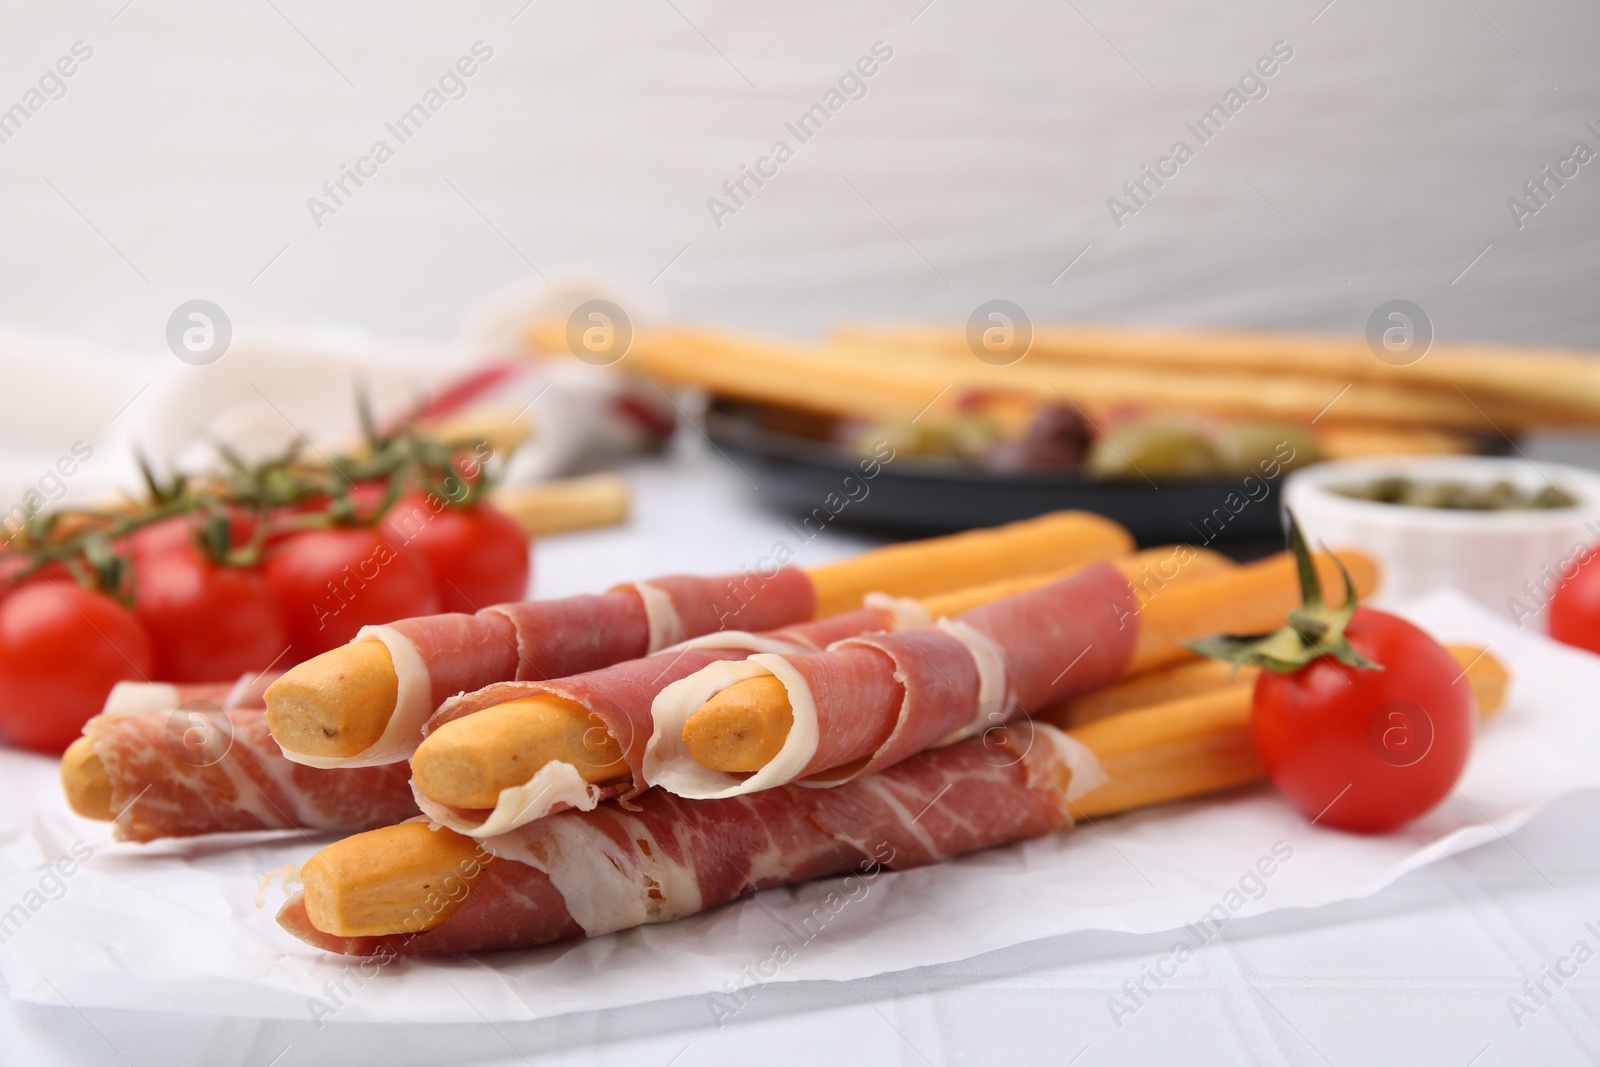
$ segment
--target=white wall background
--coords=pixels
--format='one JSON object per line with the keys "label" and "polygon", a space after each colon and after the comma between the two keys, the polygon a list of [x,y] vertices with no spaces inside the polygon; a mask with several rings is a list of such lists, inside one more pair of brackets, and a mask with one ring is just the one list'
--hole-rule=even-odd
{"label": "white wall background", "polygon": [[[0,17],[0,107],[10,106],[78,39],[95,55],[0,151],[0,323],[163,357],[164,322],[178,302],[205,296],[227,309],[236,325],[341,323],[411,340],[448,339],[480,296],[532,275],[585,264],[654,292],[682,316],[803,333],[844,318],[965,317],[980,300],[1008,296],[1037,317],[1282,325],[1359,331],[1377,303],[1404,296],[1428,309],[1440,336],[1600,346],[1600,161],[1589,165],[1519,232],[1505,204],[1524,182],[1600,125],[1600,10],[1582,0],[1242,0],[1231,4],[913,0],[751,4],[719,0],[498,0],[492,3],[311,3],[306,0],[102,0],[9,6]],[[1105,202],[1280,39],[1295,57],[1149,205],[1118,230]],[[880,39],[895,57],[745,208],[718,229],[704,203]],[[460,100],[450,103],[319,230],[305,203],[480,38],[495,50]],[[87,406],[114,409],[116,388],[54,372],[42,348],[33,370],[4,370],[5,413],[25,422],[66,376]]]}

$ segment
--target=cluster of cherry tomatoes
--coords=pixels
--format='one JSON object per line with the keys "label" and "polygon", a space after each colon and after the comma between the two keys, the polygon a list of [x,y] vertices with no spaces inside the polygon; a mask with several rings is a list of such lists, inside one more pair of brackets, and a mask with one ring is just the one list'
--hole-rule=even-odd
{"label": "cluster of cherry tomatoes", "polygon": [[141,509],[97,522],[75,514],[90,533],[0,552],[0,732],[12,745],[57,752],[69,745],[118,681],[215,682],[270,668],[281,669],[349,641],[361,627],[418,615],[475,609],[524,597],[530,570],[529,543],[517,523],[483,499],[481,476],[469,481],[453,469],[438,479],[392,463],[381,477],[347,481],[327,493],[297,482],[288,489],[244,501],[215,493],[188,498],[182,489],[156,493]]}

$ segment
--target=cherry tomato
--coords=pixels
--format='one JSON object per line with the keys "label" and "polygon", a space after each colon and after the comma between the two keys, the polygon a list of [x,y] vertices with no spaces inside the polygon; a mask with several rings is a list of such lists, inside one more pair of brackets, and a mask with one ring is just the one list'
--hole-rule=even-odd
{"label": "cherry tomato", "polygon": [[[204,520],[198,515],[176,515],[139,528],[129,535],[119,546],[136,561],[160,556],[172,552],[190,549],[200,537],[203,521],[209,521],[212,516],[208,512]],[[258,518],[253,510],[242,508],[229,508],[229,547],[237,549],[249,544]]]}
{"label": "cherry tomato", "polygon": [[1256,748],[1272,780],[1301,810],[1320,824],[1357,832],[1378,833],[1394,829],[1430,811],[1451,792],[1467,761],[1476,729],[1476,707],[1470,686],[1455,659],[1426,633],[1403,619],[1367,608],[1358,608],[1344,633],[1355,650],[1385,669],[1353,668],[1324,655],[1289,675],[1263,669],[1254,689],[1252,728]]}
{"label": "cherry tomato", "polygon": [[525,598],[530,572],[530,544],[520,527],[504,513],[484,503],[465,508],[449,506],[439,496],[410,493],[399,499],[383,523],[393,543],[407,551],[416,551],[426,560],[436,580],[440,610],[450,612],[473,612],[491,605]]}
{"label": "cherry tomato", "polygon": [[16,745],[51,752],[63,751],[80,733],[85,722],[99,712],[116,681],[154,679],[154,659],[150,639],[138,618],[111,598],[69,582],[44,581],[23,586],[0,606],[0,729]]}
{"label": "cherry tomato", "polygon": [[25,553],[8,550],[0,554],[0,599],[7,595],[20,585],[12,580],[28,567],[29,559]]}
{"label": "cherry tomato", "polygon": [[283,540],[268,552],[264,573],[286,621],[293,650],[284,662],[296,662],[348,642],[361,627],[439,611],[433,575],[419,553],[396,551],[381,531],[368,526],[303,531]]}
{"label": "cherry tomato", "polygon": [[1576,574],[1559,586],[1549,602],[1547,617],[1549,635],[1556,640],[1600,654],[1600,565],[1595,564],[1596,556],[1595,550],[1589,550],[1579,559]]}
{"label": "cherry tomato", "polygon": [[12,550],[0,553],[0,601],[24,586],[48,579],[71,581],[71,574],[61,562],[51,562],[25,579],[17,581],[15,577],[31,566],[32,560],[28,553]]}
{"label": "cherry tomato", "polygon": [[155,556],[189,547],[193,541],[187,515],[176,515],[139,528],[126,538],[131,555],[136,559]]}
{"label": "cherry tomato", "polygon": [[212,563],[188,546],[141,558],[135,565],[135,611],[153,639],[158,677],[165,682],[196,682],[230,680],[246,672],[266,669],[288,650],[288,630],[275,597],[261,571]]}

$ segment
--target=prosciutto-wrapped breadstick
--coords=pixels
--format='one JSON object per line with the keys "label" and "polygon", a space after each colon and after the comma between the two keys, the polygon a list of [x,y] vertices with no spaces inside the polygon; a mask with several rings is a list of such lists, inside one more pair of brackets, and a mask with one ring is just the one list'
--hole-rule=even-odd
{"label": "prosciutto-wrapped breadstick", "polygon": [[421,737],[421,726],[448,697],[498,682],[566,677],[647,655],[689,638],[722,630],[761,631],[858,608],[866,591],[913,597],[1017,575],[1057,569],[1125,553],[1133,547],[1128,533],[1111,521],[1083,512],[1062,512],[1006,526],[874,550],[847,561],[805,571],[783,564],[792,552],[780,543],[755,572],[717,578],[671,577],[621,586],[605,594],[501,605],[477,613],[430,616],[364,629],[355,641],[295,666],[268,690],[266,698],[271,731],[289,759],[317,767],[370,766],[407,760]]}
{"label": "prosciutto-wrapped breadstick", "polygon": [[[1104,719],[1064,736],[1045,724],[1020,723],[913,757],[884,772],[824,791],[791,785],[748,796],[708,801],[678,800],[656,789],[631,813],[610,802],[590,813],[565,812],[496,839],[477,841],[415,822],[362,834],[328,846],[300,868],[304,889],[280,909],[279,924],[315,947],[355,955],[417,955],[525,947],[677,918],[765,887],[859,869],[902,868],[1070,825],[1073,817],[1103,816],[1251,784],[1265,777],[1250,740],[1248,687],[1237,686]],[[1452,649],[1471,683],[1481,716],[1494,715],[1503,702],[1507,674],[1492,656],[1475,649]]]}
{"label": "prosciutto-wrapped breadstick", "polygon": [[[646,745],[654,729],[651,706],[668,686],[710,665],[742,660],[753,653],[814,653],[842,639],[875,632],[926,629],[937,618],[1001,600],[1065,577],[1059,574],[1007,580],[920,601],[884,601],[825,620],[762,634],[715,633],[653,656],[562,680],[503,683],[449,701],[432,720],[412,762],[418,805],[439,824],[474,836],[493,836],[564,807],[592,808],[603,796],[622,796],[624,803],[643,789]],[[1145,597],[1235,566],[1216,554],[1180,545],[1138,553],[1115,563],[1121,589],[1136,588]]]}
{"label": "prosciutto-wrapped breadstick", "polygon": [[272,676],[248,676],[233,684],[175,686],[161,683],[118,683],[101,715],[91,720],[63,758],[60,774],[69,803],[79,815],[112,822],[117,840],[140,841],[223,832],[299,828],[347,832],[392,824],[417,814],[404,765],[344,770],[317,770],[286,761],[268,733],[261,695]]}
{"label": "prosciutto-wrapped breadstick", "polygon": [[[1070,801],[1100,781],[1092,754],[1052,727],[1023,724],[1012,731],[942,748],[837,790],[815,790],[792,786],[720,801],[688,802],[651,790],[632,811],[609,803],[593,811],[560,813],[484,842],[484,852],[461,848],[454,879],[441,880],[433,893],[417,893],[415,908],[395,916],[392,880],[419,851],[436,858],[437,843],[412,838],[430,831],[415,825],[376,831],[376,840],[350,839],[323,850],[301,869],[306,891],[290,899],[278,916],[282,926],[316,946],[342,953],[416,955],[532,946],[581,935],[593,936],[694,914],[763,888],[843,873],[859,867],[905,869],[1071,825]],[[374,878],[373,860],[395,867]],[[390,897],[387,904],[367,895],[379,887]]]}
{"label": "prosciutto-wrapped breadstick", "polygon": [[[1110,565],[1097,564],[1072,579],[970,611],[919,633],[847,638],[816,654],[758,654],[738,662],[716,663],[664,689],[652,709],[655,730],[645,753],[645,780],[682,796],[704,798],[736,795],[799,780],[823,786],[873,772],[923,749],[989,728],[1108,684],[1126,674],[1142,653],[1151,664],[1169,660],[1183,641],[1215,628],[1217,621],[1264,601],[1253,575],[1284,568],[1284,559],[1164,590],[1142,607],[1126,579]],[[1375,567],[1351,552],[1351,564],[1369,589],[1375,581]]]}
{"label": "prosciutto-wrapped breadstick", "polygon": [[[932,621],[917,601],[885,599],[872,606],[822,620],[758,634],[738,632],[712,634],[685,645],[595,671],[546,682],[505,682],[447,701],[426,727],[429,732],[412,761],[417,805],[434,823],[477,837],[495,836],[565,808],[593,809],[604,796],[631,798],[646,788],[637,775],[650,734],[650,705],[662,688],[713,663],[743,658],[753,652],[815,652],[843,636],[923,626]],[[496,765],[486,767],[475,757],[485,752],[504,758]]]}

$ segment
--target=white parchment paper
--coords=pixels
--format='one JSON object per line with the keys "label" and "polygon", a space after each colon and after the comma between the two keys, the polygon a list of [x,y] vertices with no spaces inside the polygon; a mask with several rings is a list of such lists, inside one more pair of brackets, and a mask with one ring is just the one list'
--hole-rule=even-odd
{"label": "white parchment paper", "polygon": [[[1429,817],[1392,836],[1359,837],[1314,827],[1266,788],[1127,816],[925,869],[774,890],[688,920],[540,950],[378,965],[321,954],[280,931],[271,919],[280,895],[257,910],[257,874],[302,859],[324,840],[291,833],[142,846],[112,844],[103,825],[77,819],[65,810],[50,761],[0,751],[0,971],[16,1000],[209,1014],[419,1022],[524,1020],[696,994],[713,994],[712,1013],[736,1013],[754,981],[845,980],[965,958],[1022,942],[1080,930],[1164,932],[1195,947],[1217,923],[1283,908],[1316,906],[1371,894],[1414,868],[1503,836],[1561,794],[1600,786],[1600,659],[1515,629],[1458,595],[1443,592],[1404,612],[1443,640],[1487,643],[1515,672],[1509,707],[1486,727],[1459,791]],[[75,853],[91,857],[52,877],[50,863]]]}

